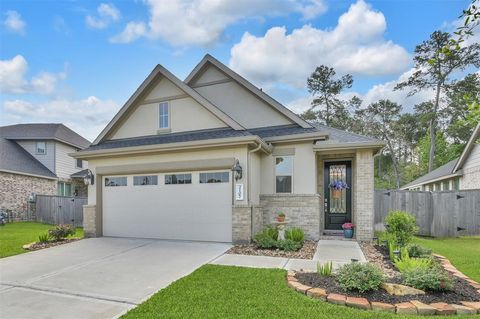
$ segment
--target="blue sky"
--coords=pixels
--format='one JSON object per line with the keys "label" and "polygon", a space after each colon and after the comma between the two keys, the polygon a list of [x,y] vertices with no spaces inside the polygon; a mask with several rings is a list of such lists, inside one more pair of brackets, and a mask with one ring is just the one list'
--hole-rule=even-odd
{"label": "blue sky", "polygon": [[183,80],[205,53],[211,54],[294,110],[299,112],[308,107],[310,99],[305,89],[306,78],[316,65],[325,64],[335,67],[338,74],[351,73],[354,77],[354,85],[345,96],[356,94],[370,102],[379,98],[391,98],[405,105],[407,109],[418,102],[429,98],[429,92],[407,100],[404,93],[390,91],[397,80],[407,75],[412,66],[411,58],[415,46],[437,29],[450,31],[457,22],[459,14],[469,4],[469,0],[417,0],[349,1],[303,0],[225,1],[219,5],[217,1],[204,0],[136,1],[4,1],[0,2],[0,108],[2,125],[20,122],[63,122],[88,138],[93,139],[154,67],[159,62]]}

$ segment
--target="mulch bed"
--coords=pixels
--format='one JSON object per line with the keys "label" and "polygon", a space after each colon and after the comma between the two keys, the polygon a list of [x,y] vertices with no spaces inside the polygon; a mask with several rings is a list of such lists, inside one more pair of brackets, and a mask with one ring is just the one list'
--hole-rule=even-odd
{"label": "mulch bed", "polygon": [[300,250],[296,251],[287,251],[276,249],[263,249],[257,248],[255,244],[237,245],[231,248],[227,253],[230,254],[253,255],[258,256],[283,257],[286,258],[309,259],[313,259],[316,250],[317,242],[315,241],[305,241],[303,246]]}
{"label": "mulch bed", "polygon": [[391,261],[389,257],[388,250],[382,246],[374,245],[368,242],[358,242],[368,262],[377,266],[383,271],[387,278],[392,278],[401,276],[400,274]]}
{"label": "mulch bed", "polygon": [[27,247],[23,247],[27,250],[38,250],[46,248],[48,248],[64,244],[80,240],[82,238],[71,238],[73,239],[68,239],[57,241],[50,241],[46,243],[42,243],[38,242],[27,245]]}
{"label": "mulch bed", "polygon": [[[425,295],[415,295],[397,296],[391,295],[382,289],[363,293],[361,293],[354,291],[345,291],[337,284],[333,276],[327,277],[320,276],[316,273],[296,273],[295,276],[299,282],[305,285],[325,289],[329,293],[345,294],[352,297],[362,297],[374,302],[383,302],[393,304],[410,301],[411,300],[417,300],[428,304],[436,302],[443,302],[451,304],[460,304],[461,301],[480,301],[480,294],[464,280],[459,278],[454,278],[454,287],[452,291],[434,292],[427,291]],[[399,283],[398,277],[387,281],[393,283]]]}

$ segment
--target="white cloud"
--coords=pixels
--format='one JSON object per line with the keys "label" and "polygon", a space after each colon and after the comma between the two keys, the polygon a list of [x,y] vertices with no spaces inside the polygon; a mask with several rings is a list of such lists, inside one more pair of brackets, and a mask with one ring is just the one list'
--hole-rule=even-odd
{"label": "white cloud", "polygon": [[9,60],[0,60],[0,92],[13,94],[36,93],[46,95],[54,93],[57,84],[59,80],[63,80],[67,77],[65,71],[57,73],[43,72],[35,76],[30,80],[26,79],[26,75],[28,68],[28,63],[22,55],[17,55]]}
{"label": "white cloud", "polygon": [[4,24],[7,29],[15,33],[17,33],[23,35],[25,34],[25,30],[26,24],[22,19],[20,14],[16,11],[12,10],[10,10],[5,13],[6,17],[4,21]]}
{"label": "white cloud", "polygon": [[182,0],[171,0],[167,2],[160,0],[144,0],[149,8],[150,18],[147,24],[141,21],[129,22],[126,26],[124,31],[110,39],[111,42],[122,43],[129,43],[141,37],[146,37],[152,39],[161,39],[175,46],[192,45],[208,45],[218,40],[228,26],[247,18],[260,18],[264,16],[285,15],[295,12],[301,15],[303,19],[311,19],[326,11],[326,7],[323,0],[244,0],[240,1],[236,0],[223,1],[213,0],[196,0],[192,1]]}
{"label": "white cloud", "polygon": [[3,103],[3,122],[18,123],[53,122],[63,123],[89,140],[93,141],[118,110],[117,104],[111,100],[103,100],[94,96],[90,96],[84,99],[75,100],[61,99],[56,99],[39,103],[34,103],[23,100],[8,100]]}
{"label": "white cloud", "polygon": [[121,18],[121,14],[119,10],[112,4],[101,3],[97,8],[97,16],[89,15],[86,16],[85,21],[88,27],[95,29],[101,29],[105,28],[112,22],[117,21]]}
{"label": "white cloud", "polygon": [[411,62],[409,53],[402,47],[390,41],[385,40],[386,23],[384,15],[380,12],[373,10],[370,5],[361,0],[357,0],[338,20],[337,26],[332,29],[318,29],[310,25],[306,25],[287,34],[286,27],[273,27],[267,31],[265,35],[258,37],[246,32],[239,43],[233,46],[231,53],[230,66],[241,74],[257,83],[268,86],[274,83],[282,83],[297,87],[305,87],[307,78],[317,65],[324,64],[335,68],[338,73],[350,73],[354,75],[365,75],[369,76],[397,74],[406,70]]}

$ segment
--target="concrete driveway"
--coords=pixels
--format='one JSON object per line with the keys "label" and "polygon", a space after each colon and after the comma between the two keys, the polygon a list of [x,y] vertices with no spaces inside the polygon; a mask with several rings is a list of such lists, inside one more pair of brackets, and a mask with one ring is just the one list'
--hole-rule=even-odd
{"label": "concrete driveway", "polygon": [[218,243],[188,242],[103,237],[88,239],[47,249],[0,259],[0,318],[110,318],[118,316],[145,300],[155,292],[167,286],[172,282],[190,273],[202,265],[216,258],[227,250],[231,245]]}

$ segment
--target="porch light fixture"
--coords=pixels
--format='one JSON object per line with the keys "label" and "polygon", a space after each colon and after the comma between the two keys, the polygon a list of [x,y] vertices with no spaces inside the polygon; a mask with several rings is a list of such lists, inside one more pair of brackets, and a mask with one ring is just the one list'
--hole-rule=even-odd
{"label": "porch light fixture", "polygon": [[238,159],[237,159],[234,166],[232,167],[232,171],[233,171],[235,175],[234,176],[235,180],[237,181],[242,178],[243,169],[242,168],[239,163]]}
{"label": "porch light fixture", "polygon": [[87,185],[94,185],[94,175],[90,169],[87,169],[87,173],[84,178],[84,184]]}

